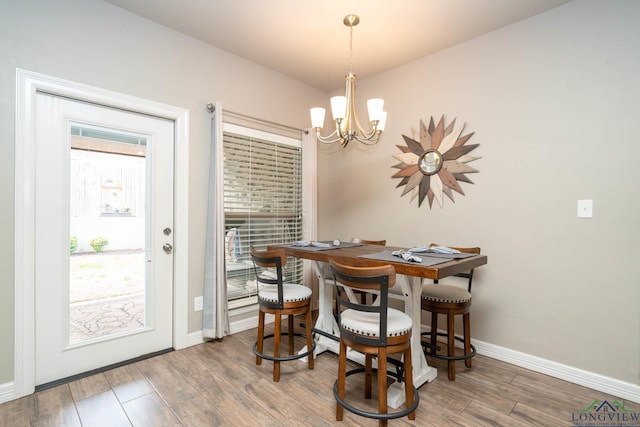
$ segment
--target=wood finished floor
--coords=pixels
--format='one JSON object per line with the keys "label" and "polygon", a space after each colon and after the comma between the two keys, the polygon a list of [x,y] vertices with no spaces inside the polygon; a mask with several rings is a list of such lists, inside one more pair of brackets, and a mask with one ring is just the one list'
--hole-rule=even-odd
{"label": "wood finished floor", "polygon": [[[252,347],[257,331],[251,330],[179,351],[172,352],[69,383],[0,405],[0,426],[232,426],[375,426],[378,422],[346,412],[343,422],[335,422],[335,404],[332,389],[337,373],[337,355],[324,353],[317,358],[314,370],[308,370],[306,363],[295,361],[282,364],[280,383],[272,383],[272,363],[267,361],[256,367]],[[469,370],[458,362],[456,382],[447,381],[446,365],[438,360],[429,360],[430,364],[438,367],[438,379],[419,388],[420,404],[414,421],[403,418],[390,421],[390,425],[433,426],[570,426],[572,413],[585,408],[597,399],[612,402],[616,397],[478,355],[473,360],[473,368]],[[640,405],[617,398],[628,409],[640,412]],[[360,386],[360,378],[351,379],[347,386],[354,389]]]}

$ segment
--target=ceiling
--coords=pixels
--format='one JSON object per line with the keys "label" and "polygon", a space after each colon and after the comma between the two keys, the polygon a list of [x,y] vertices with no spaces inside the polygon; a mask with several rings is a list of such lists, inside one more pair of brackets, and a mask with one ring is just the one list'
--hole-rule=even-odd
{"label": "ceiling", "polygon": [[112,4],[254,62],[326,91],[338,89],[344,85],[344,77],[349,67],[349,28],[342,23],[344,15],[357,14],[361,23],[353,28],[353,70],[360,79],[372,76],[561,5],[572,0],[284,0],[104,0]]}

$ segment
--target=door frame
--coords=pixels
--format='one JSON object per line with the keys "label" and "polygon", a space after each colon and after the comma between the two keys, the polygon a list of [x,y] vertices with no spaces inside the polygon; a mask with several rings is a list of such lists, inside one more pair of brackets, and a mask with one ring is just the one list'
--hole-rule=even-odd
{"label": "door frame", "polygon": [[33,393],[35,389],[35,189],[36,93],[42,92],[168,119],[175,122],[174,199],[174,264],[173,307],[173,348],[178,349],[187,347],[188,331],[188,181],[189,142],[188,133],[188,110],[91,86],[57,78],[21,69],[16,69],[15,175],[14,298],[14,399]]}

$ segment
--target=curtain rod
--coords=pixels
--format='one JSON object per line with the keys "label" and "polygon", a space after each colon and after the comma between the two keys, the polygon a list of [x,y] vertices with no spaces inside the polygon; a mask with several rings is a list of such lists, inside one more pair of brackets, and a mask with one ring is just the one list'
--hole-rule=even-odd
{"label": "curtain rod", "polygon": [[[224,109],[223,110],[223,114],[233,116],[260,124],[266,124],[272,126],[303,133],[308,134],[308,130],[304,129],[297,128],[292,126],[282,124],[249,116],[245,114]],[[210,102],[206,104],[206,108],[209,113],[214,113],[215,107],[213,103]]]}

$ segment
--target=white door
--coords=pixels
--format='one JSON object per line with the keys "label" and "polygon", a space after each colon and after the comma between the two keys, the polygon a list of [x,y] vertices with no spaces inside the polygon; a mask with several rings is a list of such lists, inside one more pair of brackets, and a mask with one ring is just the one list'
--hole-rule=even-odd
{"label": "white door", "polygon": [[35,380],[39,385],[171,347],[172,343],[174,122],[167,120],[69,99],[38,93],[37,104],[35,195],[35,313]]}

